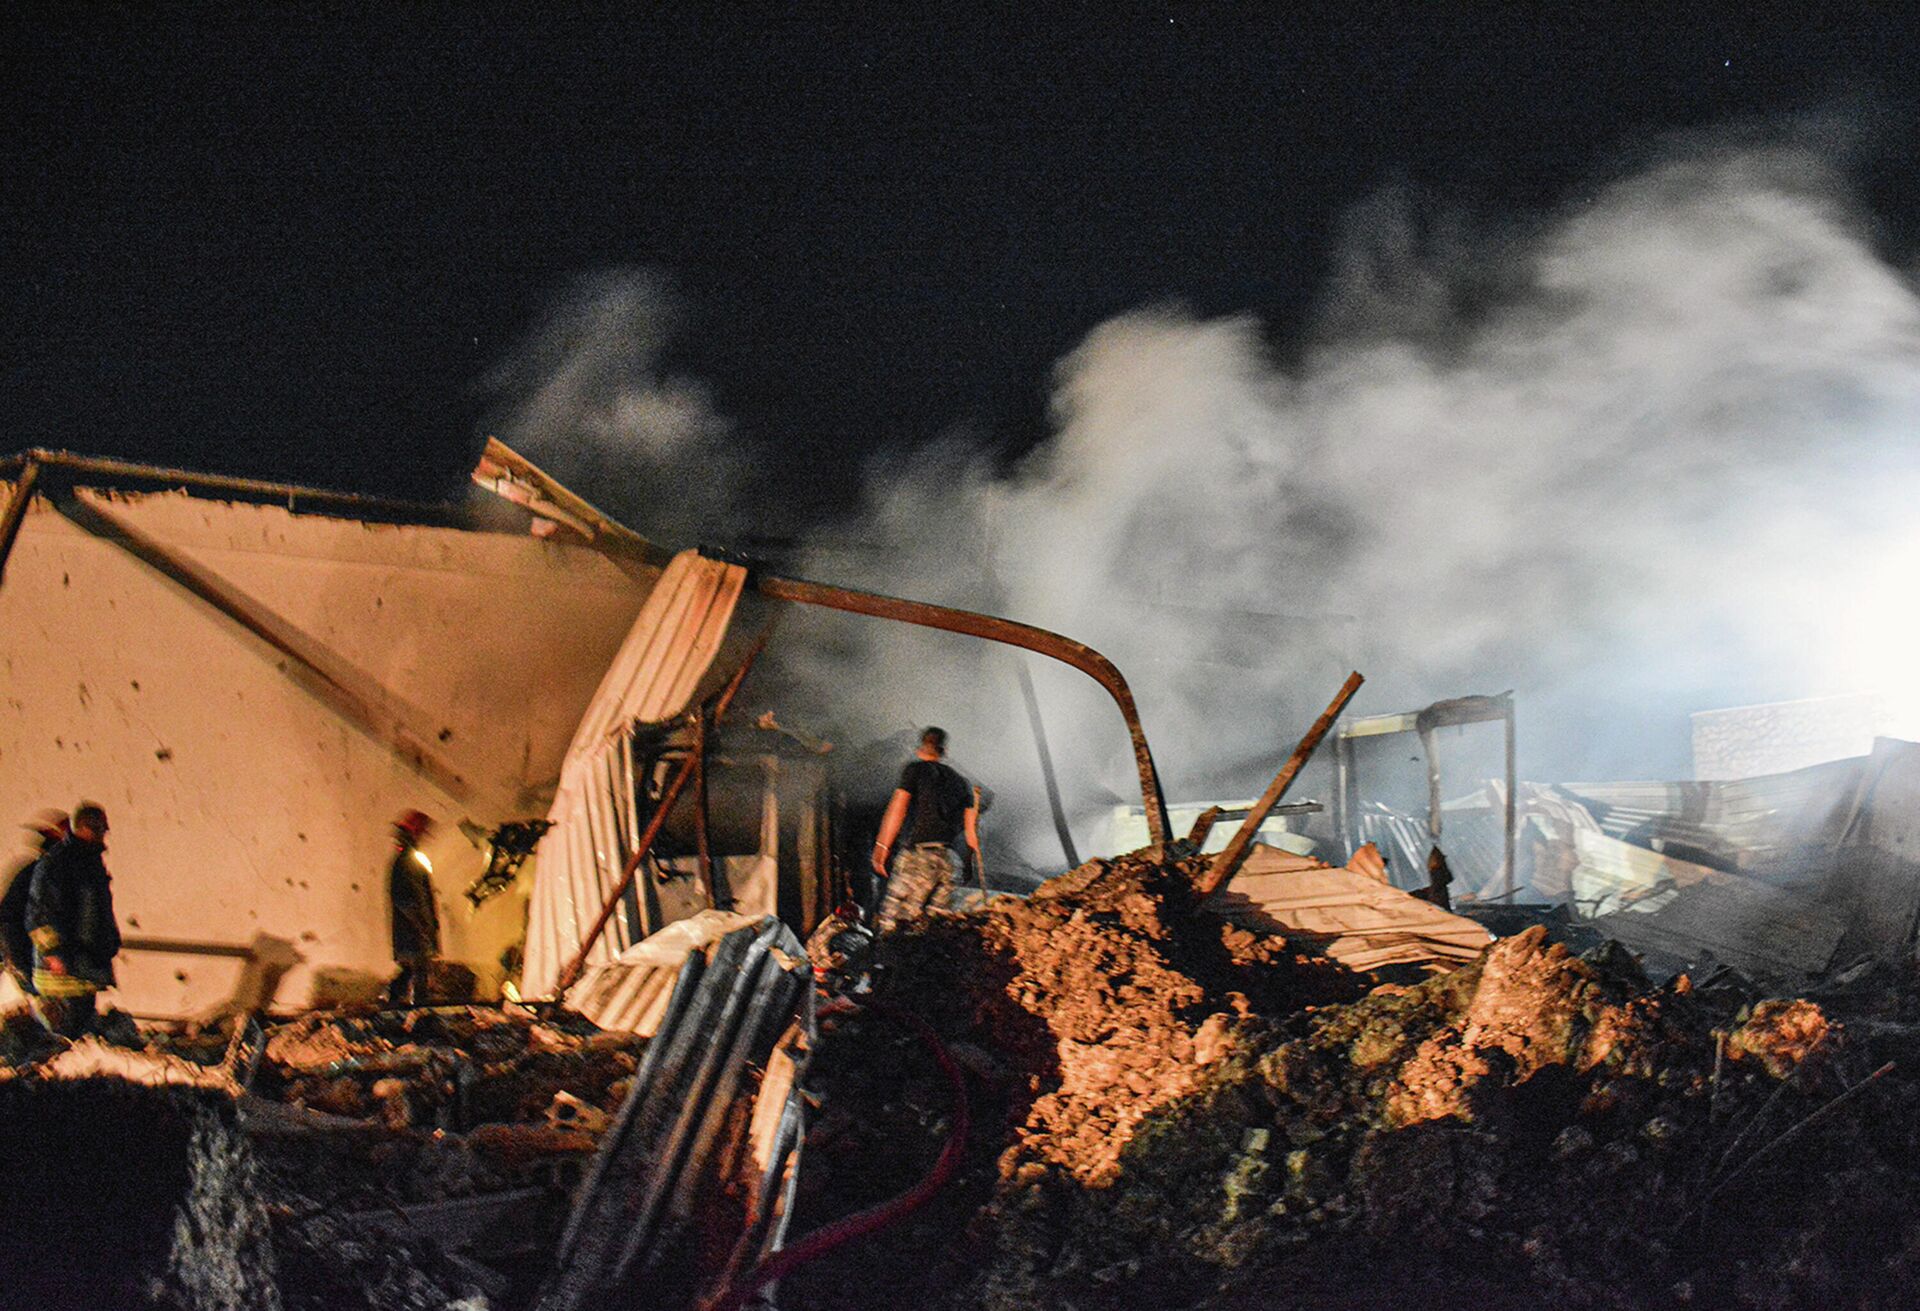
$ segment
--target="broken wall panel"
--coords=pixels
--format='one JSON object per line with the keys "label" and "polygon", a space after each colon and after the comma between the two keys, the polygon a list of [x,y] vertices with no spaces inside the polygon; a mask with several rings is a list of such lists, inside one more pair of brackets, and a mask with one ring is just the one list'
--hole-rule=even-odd
{"label": "broken wall panel", "polygon": [[1493,939],[1482,925],[1398,890],[1376,877],[1365,857],[1355,856],[1366,868],[1333,868],[1309,858],[1256,843],[1237,876],[1207,902],[1208,909],[1230,921],[1255,930],[1313,944],[1337,962],[1359,972],[1398,964],[1449,968],[1476,957]]}
{"label": "broken wall panel", "polygon": [[1672,854],[1703,860],[1721,867],[1762,870],[1797,863],[1808,851],[1836,848],[1864,767],[1862,757],[1762,777],[1708,782],[1649,782],[1530,784],[1522,786],[1523,809],[1536,797],[1570,803],[1589,813],[1602,833],[1638,844],[1658,844]]}
{"label": "broken wall panel", "polygon": [[[497,986],[500,952],[519,935],[523,898],[503,895],[472,911],[459,893],[484,866],[485,852],[460,832],[463,819],[483,829],[542,813],[577,719],[645,597],[651,574],[619,567],[594,550],[508,533],[339,518],[167,492],[114,496],[79,488],[66,495],[67,514],[43,497],[31,503],[0,590],[0,815],[9,848],[28,814],[88,797],[106,804],[115,826],[108,861],[129,950],[121,957],[118,1004],[139,1014],[196,1015],[248,991],[295,1006],[322,990],[365,991],[391,973],[385,879],[391,819],[414,807],[440,821],[430,844],[447,953]],[[388,710],[421,752],[329,700],[288,654],[287,644]],[[73,518],[91,513],[118,525],[182,570],[186,583]],[[256,631],[194,589],[207,586],[260,622]]]}
{"label": "broken wall panel", "polygon": [[1659,897],[1657,906],[1630,906],[1591,921],[1596,928],[1632,948],[1678,961],[1699,962],[1711,959],[1731,966],[1755,980],[1800,984],[1827,971],[1847,928],[1845,921],[1810,900],[1733,875],[1707,871],[1704,878]]}
{"label": "broken wall panel", "polygon": [[[547,817],[553,824],[538,847],[522,991],[528,997],[548,996],[611,898],[620,890],[644,818],[635,810],[637,785],[632,738],[635,726],[666,725],[711,697],[740,665],[765,623],[764,611],[751,607],[736,626],[748,575],[743,568],[688,551],[673,558],[628,631],[577,726],[561,772],[560,786]],[[679,907],[673,915],[660,905],[661,889],[645,874],[633,881],[627,913],[614,915],[588,952],[588,964],[611,960],[635,942],[698,907]]]}

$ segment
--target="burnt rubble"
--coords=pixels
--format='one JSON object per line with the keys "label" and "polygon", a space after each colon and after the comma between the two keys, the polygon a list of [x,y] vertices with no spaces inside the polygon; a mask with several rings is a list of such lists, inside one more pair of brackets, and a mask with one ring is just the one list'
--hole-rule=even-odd
{"label": "burnt rubble", "polygon": [[[603,1033],[576,1017],[462,1005],[390,1012],[321,1012],[259,1027],[147,1034],[138,1048],[87,1039],[70,1047],[25,1049],[31,1035],[10,1026],[17,1060],[0,1080],[6,1161],[22,1189],[53,1191],[64,1243],[95,1228],[100,1262],[48,1262],[44,1245],[6,1264],[47,1281],[45,1305],[67,1305],[84,1290],[100,1305],[162,1304],[180,1307],[399,1308],[528,1304],[564,1220],[569,1197],[610,1118],[628,1094],[643,1043],[630,1034]],[[128,1175],[141,1181],[129,1204],[98,1207],[98,1195],[127,1196],[114,1182]]]}
{"label": "burnt rubble", "polygon": [[[814,1105],[787,1244],[897,1194],[928,1171],[960,1127],[945,1077],[899,1014],[924,1017],[959,1067],[973,1112],[956,1176],[923,1208],[786,1275],[775,1302],[790,1311],[905,1305],[968,1310],[1377,1306],[1412,1296],[1433,1307],[1887,1307],[1911,1305],[1920,1286],[1920,1085],[1920,986],[1893,968],[1844,980],[1811,997],[1765,997],[1730,975],[1654,983],[1617,943],[1573,951],[1544,924],[1520,927],[1459,968],[1356,973],[1310,940],[1227,920],[1196,893],[1208,861],[1149,851],[1084,864],[1022,897],[913,921],[878,942],[871,979],[880,1007],[832,1010],[805,1076]],[[596,1151],[620,1123],[650,1044],[559,1012],[448,1005],[411,1011],[316,1013],[264,1024],[41,1048],[16,1024],[0,1104],[13,1181],[111,1262],[48,1271],[42,1303],[80,1289],[97,1304],[300,1308],[533,1307],[543,1296]],[[607,1305],[696,1305],[695,1282],[649,1279]],[[693,1229],[670,1241],[724,1255],[730,1234]],[[25,1252],[56,1231],[29,1219],[5,1240]]]}
{"label": "burnt rubble", "polygon": [[[890,1304],[956,1308],[1366,1307],[1413,1295],[1434,1306],[1907,1307],[1920,1291],[1920,1206],[1910,1185],[1920,1160],[1920,1090],[1906,1072],[1920,1042],[1920,993],[1903,977],[1825,1001],[1758,998],[1736,987],[1695,988],[1684,975],[1656,988],[1617,944],[1578,956],[1533,926],[1451,973],[1390,984],[1344,971],[1281,939],[1226,927],[1192,904],[1193,863],[1165,865],[1147,853],[1080,866],[1025,901],[928,919],[883,942],[879,995],[932,1018],[965,1069],[976,1110],[967,1160],[953,1189],[931,1208],[788,1279],[781,1305],[811,1311]],[[826,1035],[814,1069],[829,1110],[810,1141],[797,1233],[864,1205],[927,1167],[947,1130],[939,1082],[891,1026],[858,1016]]]}

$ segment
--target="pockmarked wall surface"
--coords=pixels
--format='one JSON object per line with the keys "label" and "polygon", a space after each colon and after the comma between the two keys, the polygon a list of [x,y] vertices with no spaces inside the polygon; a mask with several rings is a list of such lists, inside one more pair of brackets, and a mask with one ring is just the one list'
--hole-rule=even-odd
{"label": "pockmarked wall surface", "polygon": [[108,863],[123,932],[139,944],[122,955],[114,1003],[137,1014],[184,1017],[214,1010],[264,978],[277,1005],[305,1005],[320,987],[360,988],[391,974],[386,877],[392,819],[415,807],[438,823],[429,844],[446,955],[473,966],[485,990],[500,985],[500,954],[524,929],[524,885],[473,908],[461,893],[482,868],[486,848],[469,833],[546,813],[569,740],[657,574],[583,547],[518,534],[364,522],[166,493],[118,496],[78,489],[63,510],[35,499],[0,584],[0,863],[7,870],[26,853],[19,824],[40,809],[98,799],[112,818]]}

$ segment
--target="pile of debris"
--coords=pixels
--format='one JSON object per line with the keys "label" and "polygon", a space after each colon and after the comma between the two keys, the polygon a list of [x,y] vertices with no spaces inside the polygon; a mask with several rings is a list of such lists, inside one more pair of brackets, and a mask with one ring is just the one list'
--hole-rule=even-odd
{"label": "pile of debris", "polygon": [[[41,1049],[0,1078],[12,1162],[62,1155],[62,1169],[44,1172],[73,1205],[56,1209],[64,1224],[91,1213],[91,1198],[122,1173],[144,1179],[140,1215],[109,1207],[98,1239],[112,1256],[96,1274],[119,1282],[98,1291],[107,1300],[151,1284],[179,1306],[400,1307],[530,1303],[558,1239],[570,1196],[629,1089],[645,1042],[631,1034],[603,1032],[576,1016],[463,1006],[387,1012],[315,1013],[261,1027],[148,1035],[140,1049],[91,1039]],[[43,1248],[20,1267],[53,1279]]]}
{"label": "pile of debris", "polygon": [[[1920,1087],[1906,1075],[1920,1057],[1920,994],[1898,977],[1826,1001],[1764,1000],[1727,986],[1697,988],[1683,976],[1656,988],[1617,945],[1577,957],[1537,927],[1498,942],[1465,967],[1419,981],[1387,982],[1337,966],[1301,942],[1228,924],[1193,902],[1194,862],[1164,865],[1148,854],[1086,865],[1044,886],[1032,900],[926,921],[883,942],[879,996],[931,1019],[966,1072],[976,1115],[958,1182],[934,1207],[788,1278],[780,1296],[790,1311],[892,1304],[963,1308],[1267,1307],[1280,1287],[1294,1306],[1361,1307],[1412,1294],[1436,1305],[1623,1307],[1678,1304],[1751,1307],[1911,1306],[1920,1287]],[[861,1016],[829,1033],[813,1066],[829,1111],[810,1141],[796,1233],[868,1204],[926,1170],[952,1128],[938,1077],[884,1019]]]}

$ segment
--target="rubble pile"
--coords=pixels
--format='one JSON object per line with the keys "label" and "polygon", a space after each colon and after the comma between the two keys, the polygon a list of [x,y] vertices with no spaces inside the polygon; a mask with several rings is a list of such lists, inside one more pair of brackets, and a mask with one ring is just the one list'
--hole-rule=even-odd
{"label": "rubble pile", "polygon": [[[1920,1288],[1920,1085],[1920,996],[1898,979],[1846,999],[1761,1001],[1729,988],[1697,989],[1683,976],[1657,989],[1617,945],[1575,956],[1537,927],[1498,942],[1465,968],[1414,983],[1339,974],[1278,939],[1234,940],[1183,896],[1189,870],[1138,857],[1082,866],[1020,905],[932,919],[883,941],[881,996],[933,1018],[968,1072],[977,1112],[968,1167],[941,1206],[788,1279],[781,1298],[791,1311],[896,1303],[961,1308],[1265,1307],[1271,1304],[1360,1308],[1411,1295],[1437,1306],[1890,1307],[1912,1305]],[[906,1185],[939,1149],[944,1093],[888,1026],[865,1018],[830,1033],[814,1066],[831,1112],[807,1158],[796,1233]]]}
{"label": "rubble pile", "polygon": [[269,1029],[254,1092],[290,1106],[350,1117],[377,1118],[390,1128],[425,1127],[465,1131],[485,1124],[525,1124],[544,1120],[558,1093],[602,1113],[612,1113],[627,1093],[637,1062],[633,1035],[602,1032],[581,1020],[537,1022],[509,1011],[477,1006],[348,1015],[320,1013],[303,1016]]}
{"label": "rubble pile", "polygon": [[133,1170],[151,1185],[141,1192],[140,1249],[115,1278],[174,1305],[396,1308],[526,1304],[550,1260],[571,1192],[631,1084],[643,1043],[630,1034],[602,1032],[581,1018],[480,1007],[442,1007],[407,1011],[312,1013],[235,1035],[230,1028],[146,1035],[140,1049],[93,1040],[35,1048],[0,1084],[15,1106],[12,1129],[40,1144],[83,1144],[116,1170]]}

